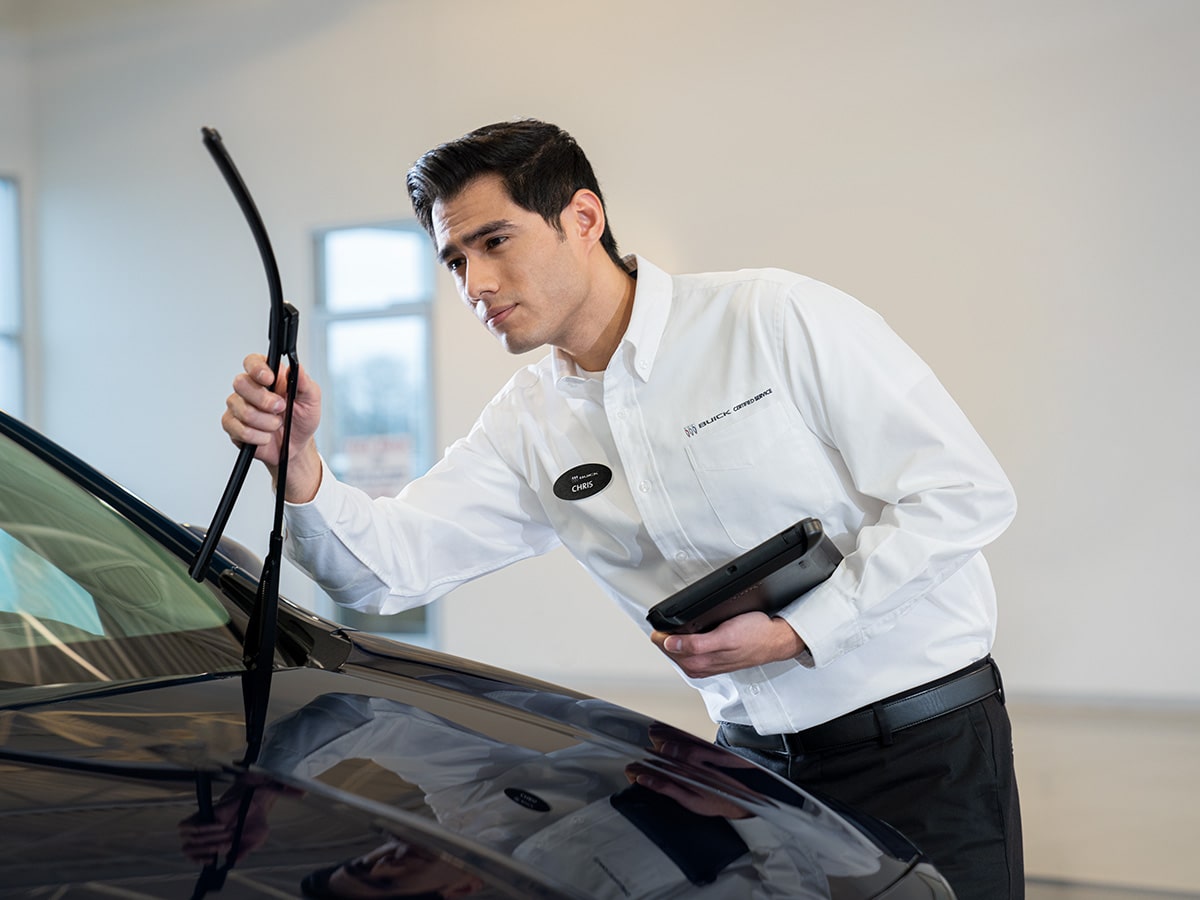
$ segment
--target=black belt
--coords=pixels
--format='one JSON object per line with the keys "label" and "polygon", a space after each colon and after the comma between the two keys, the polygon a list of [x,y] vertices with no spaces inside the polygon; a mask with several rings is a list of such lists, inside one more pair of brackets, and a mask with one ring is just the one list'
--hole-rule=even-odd
{"label": "black belt", "polygon": [[830,721],[795,733],[762,735],[750,726],[723,722],[720,727],[722,736],[733,746],[762,751],[796,755],[875,741],[886,745],[891,743],[893,733],[952,712],[996,694],[1003,694],[1000,676],[991,658],[987,658],[953,674],[846,714]]}

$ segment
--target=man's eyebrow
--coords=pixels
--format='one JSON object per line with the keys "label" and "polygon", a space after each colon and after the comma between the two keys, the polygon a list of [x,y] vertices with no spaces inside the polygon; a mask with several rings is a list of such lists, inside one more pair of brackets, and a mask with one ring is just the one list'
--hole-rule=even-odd
{"label": "man's eyebrow", "polygon": [[[483,224],[468,234],[463,236],[461,240],[462,245],[469,247],[486,237],[499,231],[511,229],[515,225],[510,219],[497,219]],[[438,258],[440,262],[444,263],[459,251],[459,245],[454,242],[449,242],[438,252]]]}

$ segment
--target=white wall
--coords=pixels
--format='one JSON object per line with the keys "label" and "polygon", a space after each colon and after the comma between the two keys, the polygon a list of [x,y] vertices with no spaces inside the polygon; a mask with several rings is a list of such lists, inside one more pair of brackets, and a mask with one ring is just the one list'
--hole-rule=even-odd
{"label": "white wall", "polygon": [[31,63],[28,38],[24,34],[0,29],[0,173],[7,177],[22,177],[33,167],[33,124],[31,100]]}
{"label": "white wall", "polygon": [[[36,5],[30,102],[35,112],[46,430],[174,516],[207,523],[233,457],[217,421],[240,357],[265,345],[265,290],[252,240],[198,138],[202,124],[220,128],[268,223],[289,297],[304,313],[312,304],[312,229],[407,214],[402,174],[424,148],[486,122],[528,114],[556,121],[578,136],[599,173],[621,245],[676,271],[780,264],[835,283],[878,309],[934,366],[1006,466],[1023,504],[1016,523],[989,553],[1002,598],[999,653],[1013,693],[1200,702],[1200,664],[1193,649],[1200,613],[1191,571],[1197,486],[1196,238],[1200,6],[1188,0],[1017,0],[1003,4],[954,0],[606,3],[265,0],[170,2],[43,0]],[[572,560],[555,555],[466,587],[443,605],[445,648],[564,681],[624,676],[649,683],[674,680],[635,629],[610,610]],[[445,283],[436,322],[437,386],[442,441],[458,436],[515,365],[460,308]],[[265,476],[253,479],[229,533],[259,548],[270,518]],[[580,623],[566,632],[544,623],[552,615]]]}

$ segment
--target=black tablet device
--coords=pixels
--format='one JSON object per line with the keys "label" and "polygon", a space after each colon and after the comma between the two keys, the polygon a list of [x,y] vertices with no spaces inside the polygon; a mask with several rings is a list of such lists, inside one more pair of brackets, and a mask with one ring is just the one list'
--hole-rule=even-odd
{"label": "black tablet device", "polygon": [[756,610],[771,614],[781,609],[830,576],[843,557],[825,533],[819,519],[806,518],[655,605],[646,617],[655,630],[677,633],[691,633],[709,630],[732,616]]}

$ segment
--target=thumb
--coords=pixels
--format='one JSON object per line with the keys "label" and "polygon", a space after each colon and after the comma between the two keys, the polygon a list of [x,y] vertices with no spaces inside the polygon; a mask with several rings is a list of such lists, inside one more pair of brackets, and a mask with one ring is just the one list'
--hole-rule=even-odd
{"label": "thumb", "polygon": [[688,639],[681,635],[670,635],[663,641],[663,648],[669,653],[680,655],[685,654],[688,649]]}

